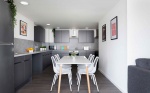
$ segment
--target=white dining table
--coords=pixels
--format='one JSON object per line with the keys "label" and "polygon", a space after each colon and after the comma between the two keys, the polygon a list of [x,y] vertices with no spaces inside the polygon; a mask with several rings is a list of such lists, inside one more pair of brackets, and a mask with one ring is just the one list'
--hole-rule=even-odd
{"label": "white dining table", "polygon": [[67,64],[82,64],[86,65],[86,73],[87,79],[88,93],[91,93],[90,86],[90,84],[88,72],[88,65],[92,63],[84,56],[75,56],[74,58],[70,56],[64,56],[64,57],[60,59],[60,60],[55,63],[59,65],[60,65],[60,71],[59,76],[58,89],[58,93],[60,93],[61,80],[62,66],[62,65]]}

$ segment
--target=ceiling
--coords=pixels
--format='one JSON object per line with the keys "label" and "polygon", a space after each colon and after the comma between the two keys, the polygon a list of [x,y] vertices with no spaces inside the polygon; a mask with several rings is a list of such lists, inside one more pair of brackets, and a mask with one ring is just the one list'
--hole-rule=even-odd
{"label": "ceiling", "polygon": [[[24,6],[20,4],[21,3],[19,2],[23,0],[14,0],[14,1],[17,6],[17,11],[22,14],[29,18],[35,22],[35,25],[40,25],[44,27],[45,28],[55,28],[59,27],[63,29],[74,28],[83,29],[86,27],[88,27],[90,29],[97,29],[98,27],[98,23],[103,16],[120,0],[24,0],[22,1],[26,1],[30,4],[28,6]],[[52,25],[49,26],[45,25],[48,23]]]}

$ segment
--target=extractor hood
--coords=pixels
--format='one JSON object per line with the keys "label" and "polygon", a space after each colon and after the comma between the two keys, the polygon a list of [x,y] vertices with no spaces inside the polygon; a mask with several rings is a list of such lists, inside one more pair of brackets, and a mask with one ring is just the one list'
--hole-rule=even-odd
{"label": "extractor hood", "polygon": [[70,38],[78,38],[78,30],[76,29],[71,29],[70,32]]}

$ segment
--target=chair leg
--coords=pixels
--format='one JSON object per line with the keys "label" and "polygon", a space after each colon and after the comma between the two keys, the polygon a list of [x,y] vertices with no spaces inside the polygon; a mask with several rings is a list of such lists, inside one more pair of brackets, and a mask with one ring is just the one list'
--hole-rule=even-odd
{"label": "chair leg", "polygon": [[79,76],[77,72],[76,74],[77,86],[79,83]]}
{"label": "chair leg", "polygon": [[56,75],[55,73],[54,82],[54,86],[56,82],[56,81],[58,77],[57,73]]}
{"label": "chair leg", "polygon": [[78,86],[78,91],[79,93],[79,89],[81,81],[81,74],[77,74],[79,75]]}
{"label": "chair leg", "polygon": [[91,75],[91,80],[93,80],[93,76],[91,74],[90,77]]}
{"label": "chair leg", "polygon": [[49,91],[52,91],[53,86],[55,83],[55,79],[56,75],[55,73],[53,80],[51,87],[51,90]]}
{"label": "chair leg", "polygon": [[92,75],[92,79],[95,86],[95,80],[94,75]]}
{"label": "chair leg", "polygon": [[97,88],[98,93],[99,91],[99,87],[98,89],[97,81],[95,75],[93,75],[95,79],[95,83]]}
{"label": "chair leg", "polygon": [[72,81],[71,74],[68,74],[69,83],[70,87],[70,91],[72,91],[71,84],[72,86]]}

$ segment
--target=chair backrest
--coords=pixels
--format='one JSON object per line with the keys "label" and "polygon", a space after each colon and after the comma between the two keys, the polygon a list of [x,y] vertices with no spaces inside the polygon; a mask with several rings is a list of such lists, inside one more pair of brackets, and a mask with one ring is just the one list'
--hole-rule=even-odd
{"label": "chair backrest", "polygon": [[94,61],[95,55],[92,55],[90,59],[90,62],[93,63]]}
{"label": "chair backrest", "polygon": [[90,54],[88,58],[88,60],[90,60],[92,56],[92,54]]}
{"label": "chair backrest", "polygon": [[56,67],[56,62],[55,64],[56,58],[55,60],[54,56],[51,56],[51,60],[52,60],[53,67]]}
{"label": "chair backrest", "polygon": [[53,70],[56,74],[57,71],[56,70],[57,63],[56,65],[56,60],[53,55],[52,57],[51,55],[51,58],[53,66]]}
{"label": "chair backrest", "polygon": [[54,55],[55,60],[58,61],[59,61],[59,59],[57,55]]}
{"label": "chair backrest", "polygon": [[60,58],[59,54],[56,54],[56,55],[58,59],[59,61],[60,59]]}
{"label": "chair backrest", "polygon": [[92,72],[95,73],[96,71],[98,60],[99,62],[99,57],[96,57],[93,63],[93,67],[94,65],[93,70]]}

